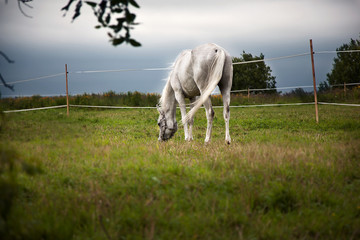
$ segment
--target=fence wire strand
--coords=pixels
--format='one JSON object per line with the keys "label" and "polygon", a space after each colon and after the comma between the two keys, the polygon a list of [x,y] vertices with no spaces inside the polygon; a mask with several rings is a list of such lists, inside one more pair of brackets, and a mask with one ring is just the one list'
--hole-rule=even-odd
{"label": "fence wire strand", "polygon": [[169,67],[167,68],[151,68],[133,69],[124,69],[106,70],[90,70],[76,71],[70,72],[68,73],[81,74],[98,73],[104,73],[119,72],[123,72],[140,71],[163,71],[170,70],[173,68]]}
{"label": "fence wire strand", "polygon": [[52,109],[61,108],[65,108],[68,106],[66,105],[59,105],[57,106],[46,107],[36,108],[27,109],[11,110],[7,110],[2,112],[5,113],[12,113],[21,112],[32,111],[41,110]]}
{"label": "fence wire strand", "polygon": [[318,104],[327,105],[343,106],[347,106],[360,107],[360,104],[354,104],[338,103],[332,103],[322,102],[318,102]]}
{"label": "fence wire strand", "polygon": [[[49,75],[33,78],[21,80],[10,82],[6,83],[9,84],[16,84],[26,82],[37,80],[45,79],[50,78],[61,76],[66,74],[64,73],[58,73],[56,74]],[[0,85],[4,85],[3,83],[1,84]]]}
{"label": "fence wire strand", "polygon": [[318,54],[328,54],[343,53],[359,53],[360,51],[360,50],[340,50],[338,51],[318,51],[313,53]]}
{"label": "fence wire strand", "polygon": [[233,65],[237,65],[253,63],[269,61],[285,59],[297,57],[303,56],[310,55],[310,52],[306,52],[308,53],[304,53],[292,55],[279,57],[263,59],[248,61],[239,62],[233,63]]}

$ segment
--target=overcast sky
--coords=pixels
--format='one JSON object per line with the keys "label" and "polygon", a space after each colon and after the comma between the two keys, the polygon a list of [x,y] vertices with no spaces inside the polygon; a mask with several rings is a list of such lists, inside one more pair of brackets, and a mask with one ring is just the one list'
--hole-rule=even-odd
{"label": "overcast sky", "polygon": [[[139,24],[132,33],[132,37],[142,43],[143,47],[135,48],[128,45],[113,47],[104,31],[93,29],[97,23],[90,8],[84,6],[80,17],[71,24],[72,10],[65,18],[60,10],[68,0],[35,0],[29,3],[34,9],[23,7],[24,11],[34,18],[30,19],[22,15],[17,6],[17,1],[9,0],[7,5],[4,0],[0,0],[0,50],[16,61],[13,65],[0,58],[0,72],[7,81],[11,82],[60,73],[63,73],[66,63],[70,72],[85,70],[110,70],[114,69],[168,67],[182,49],[193,48],[202,43],[214,42],[225,48],[233,56],[239,57],[243,50],[254,55],[264,54],[265,58],[269,58],[309,52],[309,38],[313,39],[315,51],[334,50],[354,38],[359,38],[360,28],[360,0],[247,0],[215,1],[211,0],[201,1],[188,0],[174,1],[156,0],[137,1],[141,8],[135,10]],[[69,90],[71,94],[86,93],[99,93],[111,90],[118,92],[136,91],[147,92],[160,92],[165,83],[168,72],[164,71],[138,72],[75,74],[69,74]],[[277,87],[312,85],[310,56],[266,62],[272,69],[277,82]],[[0,90],[3,96],[12,95],[56,95],[65,93],[65,76],[57,77],[15,84],[15,93],[0,85]],[[315,55],[317,83],[326,80],[326,75],[331,69],[334,55]]]}

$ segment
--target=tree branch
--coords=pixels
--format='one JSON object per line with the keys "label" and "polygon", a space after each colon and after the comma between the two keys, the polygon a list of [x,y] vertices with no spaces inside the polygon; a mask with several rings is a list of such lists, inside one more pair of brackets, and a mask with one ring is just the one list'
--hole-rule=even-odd
{"label": "tree branch", "polygon": [[[4,86],[12,90],[13,92],[14,90],[14,86],[12,85],[7,84],[5,80],[4,79],[0,73],[0,79]],[[1,51],[0,50],[0,55],[5,59],[6,59],[8,63],[14,63],[14,61],[9,58],[6,54]]]}
{"label": "tree branch", "polygon": [[136,15],[130,11],[130,6],[137,8],[141,8],[140,7],[135,0],[110,0],[103,0],[96,2],[92,1],[74,0],[66,0],[69,2],[60,10],[65,11],[64,16],[69,10],[74,2],[76,6],[72,20],[73,21],[82,14],[80,11],[84,3],[92,8],[94,14],[98,21],[99,25],[95,26],[96,29],[103,28],[110,30],[111,31],[107,33],[110,38],[110,42],[115,46],[119,45],[125,42],[135,47],[139,47],[142,45],[130,36],[130,31],[134,28],[132,27],[139,24],[135,22]]}
{"label": "tree branch", "polygon": [[29,2],[33,1],[31,0],[18,0],[18,7],[20,11],[25,17],[32,18],[32,16],[26,14],[21,7],[21,3],[22,3],[26,6],[30,8],[34,8],[26,3]]}
{"label": "tree branch", "polygon": [[5,80],[3,78],[1,74],[0,75],[0,79],[4,86],[12,90],[13,92],[14,90],[14,86],[12,85],[7,84]]}
{"label": "tree branch", "polygon": [[14,63],[14,61],[9,58],[6,54],[1,51],[0,50],[0,55],[4,57],[8,62],[9,63]]}

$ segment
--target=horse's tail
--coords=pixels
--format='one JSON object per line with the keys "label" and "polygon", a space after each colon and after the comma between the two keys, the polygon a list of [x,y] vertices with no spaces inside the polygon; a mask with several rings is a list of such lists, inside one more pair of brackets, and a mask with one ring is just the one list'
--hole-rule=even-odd
{"label": "horse's tail", "polygon": [[222,77],[224,65],[226,57],[226,54],[224,50],[220,48],[218,48],[214,59],[210,69],[209,72],[209,78],[208,85],[199,98],[195,103],[194,107],[192,108],[182,120],[183,124],[187,123],[193,117],[197,111],[204,103],[209,97],[219,82]]}

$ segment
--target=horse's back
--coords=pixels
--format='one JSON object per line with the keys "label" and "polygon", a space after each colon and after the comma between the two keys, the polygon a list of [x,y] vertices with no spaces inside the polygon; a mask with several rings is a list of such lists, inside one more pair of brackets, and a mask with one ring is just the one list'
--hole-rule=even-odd
{"label": "horse's back", "polygon": [[217,52],[220,47],[215,44],[204,44],[195,48],[191,51],[192,61],[194,71],[198,70],[196,71],[208,72],[210,67],[216,56]]}
{"label": "horse's back", "polygon": [[192,50],[192,61],[194,76],[195,81],[200,88],[205,88],[208,84],[208,74],[210,71],[213,63],[219,53],[219,51],[223,51],[225,54],[225,61],[223,71],[223,75],[219,83],[219,86],[231,86],[232,82],[232,61],[231,57],[224,48],[212,43],[204,44],[199,46]]}
{"label": "horse's back", "polygon": [[219,86],[230,86],[231,89],[231,81],[230,74],[232,77],[232,67],[231,58],[229,54],[221,47],[212,43],[204,44],[197,47],[192,50],[185,50],[180,53],[176,60],[174,65],[173,76],[173,80],[172,85],[174,90],[180,90],[184,93],[186,97],[190,97],[199,96],[202,91],[208,86],[209,77],[209,73],[214,62],[214,61],[219,53],[219,51],[223,51],[226,56],[224,67],[223,76],[219,82]]}

